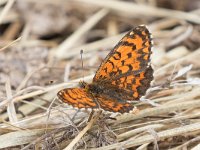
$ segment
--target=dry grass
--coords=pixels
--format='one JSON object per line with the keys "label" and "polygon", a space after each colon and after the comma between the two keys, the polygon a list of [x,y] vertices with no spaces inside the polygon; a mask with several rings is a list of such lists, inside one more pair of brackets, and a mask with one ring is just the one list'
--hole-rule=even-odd
{"label": "dry grass", "polygon": [[[43,1],[29,0],[5,0],[0,2],[0,45],[0,119],[0,149],[72,149],[96,149],[100,150],[117,149],[134,149],[138,150],[155,149],[166,150],[164,149],[176,150],[189,149],[196,150],[200,149],[200,61],[200,2],[196,0],[191,1],[187,0],[183,1],[173,0],[166,1],[162,0],[132,1],[101,0],[97,1],[91,0],[58,1],[48,0]],[[86,83],[91,81],[98,66],[110,50],[130,28],[141,24],[146,24],[152,33],[154,43],[152,59],[152,64],[154,68],[154,80],[145,97],[134,103],[139,111],[122,115],[106,112],[96,111],[93,117],[88,121],[90,110],[78,110],[60,103],[56,97],[57,91],[65,87],[76,87],[83,76]],[[84,50],[83,59],[85,68],[81,68],[80,49]]]}

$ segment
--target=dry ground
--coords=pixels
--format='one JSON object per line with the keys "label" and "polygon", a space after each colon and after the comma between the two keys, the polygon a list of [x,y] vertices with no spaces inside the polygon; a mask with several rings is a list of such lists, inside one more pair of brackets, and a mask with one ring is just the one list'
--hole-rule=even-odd
{"label": "dry ground", "polygon": [[[34,0],[0,0],[0,7],[0,122],[0,149],[73,149],[95,149],[102,150],[115,149],[148,150],[156,149],[165,150],[181,150],[185,149],[200,150],[200,46],[200,0],[194,0],[116,0],[44,0],[40,1]],[[59,102],[56,97],[57,91],[65,87],[75,87],[85,74],[84,80],[90,82],[99,65],[111,49],[128,30],[140,24],[147,25],[153,36],[154,46],[151,60],[154,68],[154,80],[151,87],[143,100],[134,103],[140,111],[134,114],[113,114],[106,112],[99,116],[97,111],[94,118],[87,122],[89,111],[74,109]],[[84,49],[83,58],[84,68],[81,67],[80,50]]]}

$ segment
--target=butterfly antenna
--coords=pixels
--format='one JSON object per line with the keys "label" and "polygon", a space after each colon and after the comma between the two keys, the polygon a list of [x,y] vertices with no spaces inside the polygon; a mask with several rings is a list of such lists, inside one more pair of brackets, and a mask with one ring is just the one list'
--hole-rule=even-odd
{"label": "butterfly antenna", "polygon": [[[80,53],[81,57],[82,69],[83,70],[83,50],[81,50]],[[83,72],[82,70],[82,76],[84,82],[84,70]]]}

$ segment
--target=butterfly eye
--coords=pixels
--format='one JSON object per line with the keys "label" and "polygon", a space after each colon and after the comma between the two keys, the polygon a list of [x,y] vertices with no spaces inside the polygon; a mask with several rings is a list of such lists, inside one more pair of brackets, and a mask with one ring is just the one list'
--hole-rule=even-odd
{"label": "butterfly eye", "polygon": [[81,88],[85,88],[84,83],[85,82],[81,81],[80,80],[79,85]]}
{"label": "butterfly eye", "polygon": [[82,81],[80,81],[79,84],[81,88],[87,89],[88,88],[88,84],[86,82]]}

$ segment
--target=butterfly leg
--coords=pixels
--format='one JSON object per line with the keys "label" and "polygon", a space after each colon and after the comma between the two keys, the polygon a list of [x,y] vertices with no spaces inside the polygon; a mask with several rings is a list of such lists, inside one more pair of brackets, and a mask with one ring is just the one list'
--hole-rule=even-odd
{"label": "butterfly leg", "polygon": [[94,118],[99,118],[103,111],[101,110],[96,110],[98,111],[92,110],[92,112],[91,112],[89,117],[87,121],[88,123]]}
{"label": "butterfly leg", "polygon": [[94,112],[96,112],[92,109],[91,113],[89,115],[87,122],[90,122],[93,116],[94,116]]}

